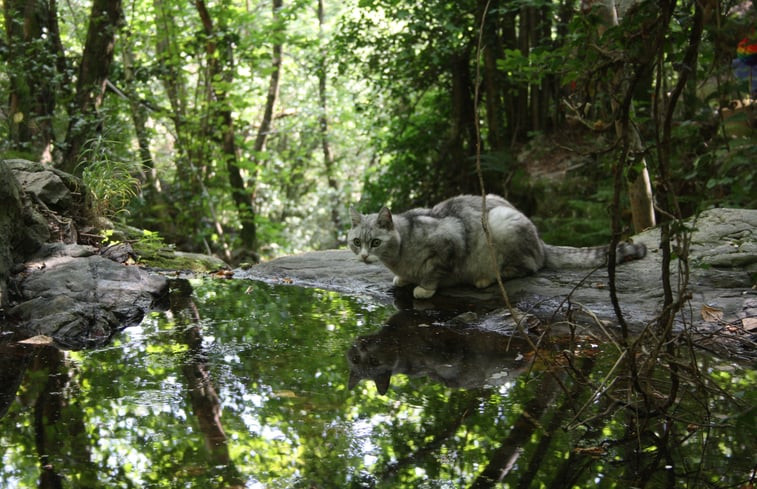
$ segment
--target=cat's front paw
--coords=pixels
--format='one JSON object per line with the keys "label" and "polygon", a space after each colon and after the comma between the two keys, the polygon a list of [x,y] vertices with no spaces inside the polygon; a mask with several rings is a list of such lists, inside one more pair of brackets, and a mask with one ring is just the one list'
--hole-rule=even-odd
{"label": "cat's front paw", "polygon": [[413,291],[414,298],[419,299],[427,299],[431,297],[435,294],[436,289],[428,289],[421,286],[416,286]]}
{"label": "cat's front paw", "polygon": [[409,282],[405,280],[398,276],[394,276],[393,281],[393,285],[397,287],[402,287],[409,284]]}

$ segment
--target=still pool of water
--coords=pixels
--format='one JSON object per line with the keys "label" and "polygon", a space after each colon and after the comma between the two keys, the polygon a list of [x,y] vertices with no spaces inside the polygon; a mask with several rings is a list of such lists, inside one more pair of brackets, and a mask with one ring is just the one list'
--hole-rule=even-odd
{"label": "still pool of water", "polygon": [[[5,347],[0,354],[16,356],[18,369],[1,373],[0,436],[0,487],[290,488],[629,487],[744,487],[755,478],[755,389],[756,369],[702,355],[676,366],[673,382],[669,370],[650,370],[640,390],[629,387],[616,346],[572,339],[537,355],[525,343],[488,334],[465,335],[434,323],[444,316],[434,312],[411,312],[332,292],[248,281],[176,281],[170,310],[150,314],[139,327],[125,329],[106,349],[63,352],[51,346]],[[361,345],[366,369],[376,373],[386,361],[415,375],[394,375],[383,396],[380,381],[350,380],[349,351],[352,344]]]}

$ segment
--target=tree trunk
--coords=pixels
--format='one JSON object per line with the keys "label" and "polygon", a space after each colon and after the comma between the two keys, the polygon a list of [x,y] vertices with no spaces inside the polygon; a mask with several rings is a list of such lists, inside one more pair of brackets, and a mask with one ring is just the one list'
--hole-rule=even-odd
{"label": "tree trunk", "polygon": [[130,110],[138,145],[138,152],[140,159],[141,167],[142,183],[147,183],[151,189],[156,189],[154,170],[154,163],[150,149],[150,137],[147,129],[148,113],[148,109],[143,104],[138,95],[133,66],[134,62],[134,57],[131,43],[125,43],[123,50],[123,55],[122,59],[126,89],[126,93],[129,102]]}
{"label": "tree trunk", "polygon": [[[515,90],[515,86],[508,77],[503,77],[501,90],[504,95],[504,112],[505,116],[504,125],[504,133],[503,137],[510,143],[514,142],[517,136],[518,126],[518,110],[517,97],[513,96]],[[516,19],[516,13],[512,11],[507,11],[503,13],[501,43],[504,49],[517,49],[517,39],[515,19]]]}
{"label": "tree trunk", "polygon": [[65,150],[61,170],[81,175],[82,169],[78,164],[85,145],[100,129],[101,119],[97,112],[102,103],[107,79],[113,59],[116,34],[121,24],[123,15],[121,0],[93,0],[86,41],[79,68],[73,105],[69,113],[69,124],[65,144]]}
{"label": "tree trunk", "polygon": [[[225,88],[219,89],[214,81],[220,78],[225,86],[232,82],[234,62],[232,48],[228,41],[223,35],[223,29],[219,32],[214,26],[208,10],[203,0],[196,0],[195,5],[200,15],[206,36],[207,73],[206,80],[209,90],[213,95],[213,100],[208,100],[208,104],[215,109],[211,111],[217,114],[217,119],[222,121],[221,148],[228,173],[233,199],[237,207],[238,215],[241,225],[240,237],[243,249],[254,250],[256,246],[256,237],[255,216],[252,199],[249,191],[245,186],[238,162],[234,123]],[[226,256],[230,259],[230,250],[226,247]]]}
{"label": "tree trunk", "polygon": [[[282,26],[279,25],[273,42],[272,51],[272,59],[273,69],[270,77],[264,112],[256,137],[254,147],[254,151],[257,153],[264,151],[266,140],[270,132],[273,115],[273,111],[278,94],[283,47],[281,34]],[[279,12],[283,6],[283,0],[273,0],[273,7],[274,23],[280,23]]]}
{"label": "tree trunk", "polygon": [[[278,96],[283,50],[283,22],[280,18],[279,13],[283,6],[283,0],[272,0],[272,10],[275,28],[274,30],[272,50],[272,67],[263,115],[254,142],[253,153],[256,165],[260,164],[259,158],[265,147],[266,142],[272,126],[273,114],[274,107]],[[248,183],[247,188],[249,189],[250,209],[254,208],[255,184],[252,174],[248,179]],[[233,185],[239,185],[239,180]]]}
{"label": "tree trunk", "polygon": [[[530,131],[528,105],[529,101],[528,86],[522,83],[517,88],[517,96],[515,102],[514,138],[519,138],[526,134]],[[525,58],[529,56],[530,48],[530,35],[531,25],[529,12],[530,8],[526,6],[522,6],[519,11],[518,22],[519,20],[518,29],[517,47]]]}
{"label": "tree trunk", "polygon": [[74,372],[67,363],[65,353],[54,346],[44,346],[39,349],[34,362],[35,378],[45,380],[34,404],[34,420],[35,442],[40,464],[40,477],[38,487],[54,489],[64,487],[65,475],[69,471],[77,475],[77,482],[83,487],[98,487],[98,469],[91,459],[91,442],[84,420],[84,414],[76,399],[70,397],[70,393],[76,391],[75,379],[72,374]]}
{"label": "tree trunk", "polygon": [[[504,134],[503,116],[505,112],[502,102],[503,77],[497,67],[497,60],[503,56],[503,48],[501,40],[498,34],[500,13],[496,11],[498,6],[496,1],[489,5],[487,18],[483,20],[483,33],[483,78],[487,124],[487,141],[490,151],[495,153],[503,151],[508,144]],[[487,2],[479,1],[479,16],[483,15]]]}
{"label": "tree trunk", "polygon": [[557,377],[561,374],[554,372],[548,372],[542,377],[540,387],[537,391],[535,397],[531,399],[524,405],[523,414],[516,419],[507,438],[501,444],[499,448],[490,453],[488,463],[469,487],[472,489],[492,487],[499,482],[515,467],[524,447],[536,431],[542,427],[538,424],[553,401],[563,381]]}
{"label": "tree trunk", "polygon": [[[615,116],[615,127],[617,137],[627,145],[633,166],[628,173],[628,194],[632,216],[633,228],[636,233],[655,226],[655,218],[651,182],[646,162],[643,153],[643,145],[637,127],[633,122],[633,111],[631,103],[626,109],[614,94],[627,94],[631,88],[629,84],[629,78],[625,67],[616,73],[614,78],[607,87],[611,102],[612,109]],[[602,22],[598,28],[600,38],[607,28],[618,25],[618,19],[613,0],[609,0],[596,4],[601,6]],[[630,111],[625,118],[619,113],[621,109]]]}
{"label": "tree trunk", "polygon": [[[338,183],[335,175],[334,158],[329,141],[329,128],[327,112],[327,79],[326,52],[321,44],[321,51],[319,55],[318,77],[319,83],[318,88],[320,109],[319,122],[319,126],[324,165],[328,186],[334,198],[330,203],[332,207],[331,212],[331,219],[334,226],[334,245],[338,244],[338,237],[341,227],[341,223],[339,214]],[[318,0],[317,12],[319,29],[319,39],[322,44],[323,41],[324,11],[323,0]]]}
{"label": "tree trunk", "polygon": [[59,34],[55,0],[45,1],[5,0],[4,5],[5,24],[8,50],[5,60],[8,64],[9,90],[8,116],[10,146],[12,150],[23,152],[32,160],[50,162],[52,158],[52,145],[54,138],[52,119],[56,103],[56,92],[63,89],[57,85],[57,74],[63,55]]}
{"label": "tree trunk", "polygon": [[437,168],[442,180],[438,186],[438,194],[433,196],[435,201],[457,193],[479,193],[478,182],[470,164],[471,153],[476,146],[476,137],[474,120],[473,83],[469,67],[470,59],[470,53],[468,49],[466,52],[453,54],[450,63],[450,72],[452,80],[451,91],[451,99],[452,103],[450,135],[437,161]]}
{"label": "tree trunk", "polygon": [[203,337],[201,328],[202,320],[196,307],[191,298],[192,290],[187,281],[179,280],[173,285],[170,300],[170,310],[174,315],[178,340],[187,345],[190,359],[181,365],[192,411],[208,452],[208,469],[220,472],[226,487],[244,487],[244,482],[232,459],[229,449],[228,438],[225,432],[221,418],[222,410],[220,399],[215,388],[208,364],[204,360],[207,356],[203,346]]}

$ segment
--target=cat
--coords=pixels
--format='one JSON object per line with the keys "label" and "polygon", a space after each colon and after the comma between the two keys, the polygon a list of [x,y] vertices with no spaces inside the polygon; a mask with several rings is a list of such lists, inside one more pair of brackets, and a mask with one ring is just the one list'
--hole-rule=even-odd
{"label": "cat", "polygon": [[[496,332],[469,327],[458,327],[435,323],[424,311],[402,310],[390,318],[385,326],[375,333],[358,337],[346,353],[350,370],[348,388],[352,389],[363,379],[373,380],[379,394],[384,395],[389,387],[392,375],[401,373],[413,377],[426,377],[449,387],[469,389],[504,385],[532,366],[534,351],[525,339]],[[434,323],[434,327],[425,327],[428,322]]]}
{"label": "cat", "polygon": [[[459,285],[472,285],[478,288],[488,287],[496,281],[498,271],[503,279],[527,276],[545,267],[555,269],[578,267],[585,268],[599,267],[606,263],[609,246],[579,248],[548,245],[541,240],[533,222],[502,197],[491,194],[486,197],[486,212],[497,265],[494,265],[482,223],[482,196],[462,195],[448,199],[431,208],[417,208],[395,215],[385,206],[376,214],[364,215],[350,207],[352,226],[348,234],[348,243],[352,251],[364,262],[379,260],[394,273],[393,285],[400,287],[409,284],[416,284],[412,295],[419,300],[432,297],[438,288]],[[643,258],[647,248],[642,244],[620,243],[616,250],[617,263]]]}

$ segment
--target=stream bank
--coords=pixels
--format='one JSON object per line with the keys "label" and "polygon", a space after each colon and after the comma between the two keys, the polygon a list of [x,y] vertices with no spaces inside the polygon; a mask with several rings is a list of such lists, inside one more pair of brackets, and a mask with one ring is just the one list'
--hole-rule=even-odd
{"label": "stream bank", "polygon": [[[465,287],[442,289],[431,300],[415,301],[408,289],[392,287],[392,274],[381,264],[365,265],[348,250],[327,250],[282,257],[244,269],[229,270],[223,261],[205,256],[181,254],[169,249],[159,249],[163,271],[143,267],[139,255],[130,247],[128,238],[121,245],[104,247],[88,212],[86,192],[78,178],[36,163],[20,160],[0,160],[0,233],[10,238],[0,241],[0,304],[3,322],[0,341],[16,341],[42,334],[63,347],[73,349],[102,346],[123,328],[138,324],[149,310],[161,308],[169,288],[168,276],[176,276],[202,262],[200,273],[221,270],[220,277],[318,288],[367,298],[385,304],[394,303],[399,310],[413,309],[453,311],[468,319],[468,326],[490,328],[500,325],[511,313],[505,309],[502,294],[496,286],[481,290]],[[676,328],[688,327],[727,349],[725,353],[739,357],[753,351],[757,317],[757,209],[709,209],[688,223],[692,230],[689,259],[689,302],[675,318]],[[533,276],[506,281],[506,292],[517,316],[529,318],[529,324],[561,324],[570,326],[616,328],[619,323],[610,301],[607,271],[603,270],[543,270]],[[659,315],[662,299],[658,229],[649,230],[632,238],[648,247],[647,257],[617,267],[616,284],[624,320],[635,333],[652,324]],[[675,268],[672,272],[674,286],[683,277]],[[176,270],[165,270],[174,262]]]}

